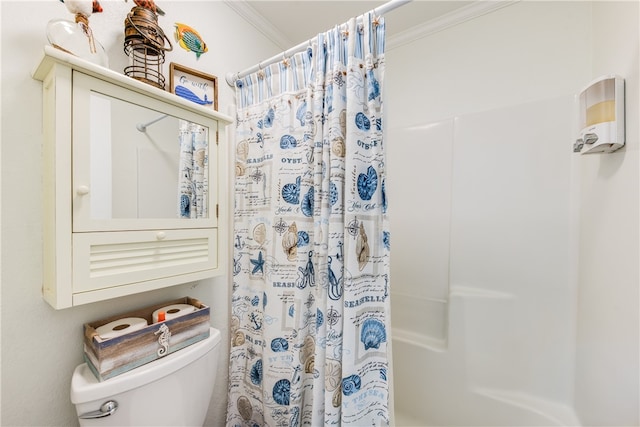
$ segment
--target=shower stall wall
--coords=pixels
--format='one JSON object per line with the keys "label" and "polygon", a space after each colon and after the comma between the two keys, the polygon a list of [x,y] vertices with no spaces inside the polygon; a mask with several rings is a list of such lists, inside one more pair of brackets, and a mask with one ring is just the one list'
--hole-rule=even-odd
{"label": "shower stall wall", "polygon": [[[399,45],[388,40],[386,81],[388,97],[386,101],[390,211],[392,244],[391,287],[395,417],[397,426],[500,425],[517,426],[638,425],[638,217],[638,93],[627,91],[627,148],[603,158],[574,155],[571,150],[576,128],[574,95],[598,74],[621,73],[629,88],[638,88],[638,2],[533,2],[521,1],[496,11],[411,40],[404,34]],[[600,245],[608,251],[603,264],[594,263],[594,250],[585,251],[584,241]],[[600,223],[614,212],[625,212],[617,222]],[[607,266],[615,267],[616,274],[608,281]],[[592,208],[585,215],[585,197]],[[598,26],[588,25],[598,17]],[[587,178],[590,188],[581,187]]]}
{"label": "shower stall wall", "polygon": [[[572,108],[572,97],[563,97],[461,116],[427,125],[389,131],[389,140],[403,141],[389,153],[388,160],[395,179],[390,194],[399,193],[401,184],[415,178],[416,170],[428,170],[420,181],[426,197],[410,200],[400,198],[401,223],[392,229],[394,240],[392,308],[396,413],[419,421],[428,420],[429,425],[477,425],[479,419],[488,425],[513,425],[514,419],[523,425],[578,425],[571,408],[573,375],[572,363],[575,309],[575,289],[572,285],[570,251],[574,242],[570,227],[571,153],[564,142],[571,137],[570,126],[562,119]],[[537,133],[519,134],[521,129],[531,126],[531,117],[537,117]]]}

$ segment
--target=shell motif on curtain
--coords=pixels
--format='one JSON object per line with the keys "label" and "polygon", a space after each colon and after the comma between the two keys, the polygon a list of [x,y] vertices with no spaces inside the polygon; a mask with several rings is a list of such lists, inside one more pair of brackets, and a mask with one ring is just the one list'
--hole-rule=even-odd
{"label": "shell motif on curtain", "polygon": [[389,315],[389,235],[386,215],[385,164],[382,124],[382,86],[384,66],[384,20],[368,14],[317,36],[306,51],[237,81],[236,167],[231,342],[227,426],[388,425],[389,381],[388,373]]}

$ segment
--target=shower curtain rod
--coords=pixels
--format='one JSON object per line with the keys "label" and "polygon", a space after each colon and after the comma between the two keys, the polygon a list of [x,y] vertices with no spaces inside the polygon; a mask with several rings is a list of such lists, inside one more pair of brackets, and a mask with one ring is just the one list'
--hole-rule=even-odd
{"label": "shower curtain rod", "polygon": [[146,132],[147,127],[169,116],[167,115],[169,114],[164,114],[146,123],[139,123],[136,125],[136,129],[141,132]]}
{"label": "shower curtain rod", "polygon": [[[234,87],[236,81],[252,73],[260,70],[267,66],[279,61],[303,50],[310,44],[310,39],[297,45],[283,52],[242,71],[235,73],[227,73],[225,79],[229,86]],[[375,15],[382,15],[388,12],[406,4],[413,0],[391,0],[386,3],[370,11]]]}

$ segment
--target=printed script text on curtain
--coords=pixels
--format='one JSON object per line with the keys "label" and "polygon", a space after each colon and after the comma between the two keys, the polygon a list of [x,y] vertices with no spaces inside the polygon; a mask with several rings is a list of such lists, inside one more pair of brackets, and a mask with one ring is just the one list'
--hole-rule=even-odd
{"label": "printed script text on curtain", "polygon": [[388,425],[389,416],[388,350],[389,310],[389,235],[386,215],[385,166],[382,132],[382,85],[384,65],[384,21],[369,14],[318,36],[307,50],[238,81],[237,94],[236,165],[233,290],[227,426]]}

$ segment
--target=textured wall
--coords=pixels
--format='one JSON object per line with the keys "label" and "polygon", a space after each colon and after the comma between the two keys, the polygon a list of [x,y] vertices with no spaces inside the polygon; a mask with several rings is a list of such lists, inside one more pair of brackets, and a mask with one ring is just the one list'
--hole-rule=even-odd
{"label": "textured wall", "polygon": [[[219,425],[224,416],[226,401],[228,305],[228,286],[225,279],[206,280],[196,285],[187,285],[59,311],[52,310],[41,297],[42,252],[41,152],[42,136],[42,84],[30,75],[40,58],[46,40],[45,30],[48,20],[56,18],[73,19],[62,3],[52,1],[1,1],[0,6],[1,19],[2,135],[2,399],[2,425],[22,426],[68,426],[77,424],[75,411],[68,397],[71,375],[75,366],[82,362],[82,323],[187,295],[198,298],[212,307],[212,324],[223,331],[222,363],[219,368],[217,384],[207,424]],[[219,77],[219,110],[225,114],[234,94],[224,80],[225,73],[242,69],[276,53],[278,49],[221,2],[164,1],[160,4],[168,15],[158,18],[167,35],[173,39],[173,22],[182,22],[197,29],[210,49],[197,60],[194,53],[185,51],[174,42],[174,50],[167,54],[165,75],[168,81],[168,63],[175,62]],[[133,2],[102,0],[104,11],[89,18],[95,37],[102,43],[109,55],[111,69],[121,72],[128,61],[123,52],[124,20]]]}

